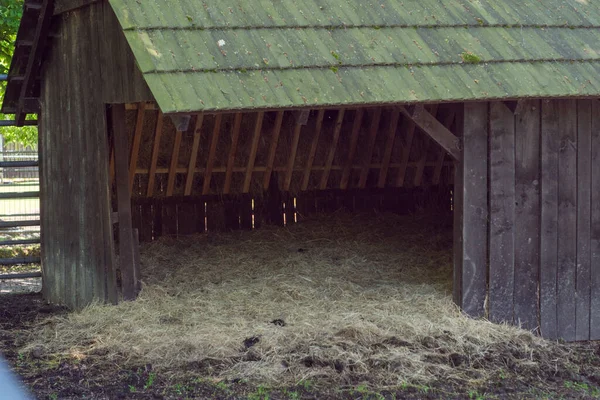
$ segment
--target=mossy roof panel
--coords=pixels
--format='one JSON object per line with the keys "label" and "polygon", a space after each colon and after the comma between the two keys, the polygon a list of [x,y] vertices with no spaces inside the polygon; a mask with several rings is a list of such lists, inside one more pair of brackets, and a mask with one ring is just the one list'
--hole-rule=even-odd
{"label": "mossy roof panel", "polygon": [[416,1],[402,0],[248,0],[243,2],[230,0],[110,0],[142,72],[164,113],[199,111],[409,102],[432,102],[533,97],[600,96],[600,9],[590,0],[422,0]]}

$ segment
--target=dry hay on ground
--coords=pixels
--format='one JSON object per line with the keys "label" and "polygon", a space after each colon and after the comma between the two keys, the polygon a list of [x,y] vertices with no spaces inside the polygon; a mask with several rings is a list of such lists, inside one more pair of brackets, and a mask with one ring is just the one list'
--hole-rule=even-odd
{"label": "dry hay on ground", "polygon": [[406,383],[424,384],[441,379],[457,383],[480,384],[508,369],[519,372],[544,368],[553,344],[516,328],[469,319],[461,314],[451,300],[451,234],[439,224],[427,220],[386,215],[354,216],[336,215],[318,220],[308,220],[288,228],[269,227],[252,232],[202,235],[181,239],[166,239],[144,246],[142,254],[144,285],[138,300],[113,307],[97,305],[41,324],[29,343],[29,348],[43,346],[47,354],[93,358],[102,354],[106,361],[120,365],[137,365],[150,363],[164,374],[209,373],[216,378],[243,378],[273,384],[293,384],[305,379],[342,385],[364,380],[380,387]]}

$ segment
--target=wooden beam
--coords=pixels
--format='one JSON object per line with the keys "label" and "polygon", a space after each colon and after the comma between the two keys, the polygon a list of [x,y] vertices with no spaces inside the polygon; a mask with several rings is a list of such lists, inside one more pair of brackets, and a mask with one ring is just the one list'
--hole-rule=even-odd
{"label": "wooden beam", "polygon": [[357,109],[353,125],[353,129],[351,135],[350,142],[350,146],[348,156],[343,173],[340,184],[340,189],[346,189],[348,186],[349,179],[352,167],[352,164],[356,150],[359,135],[363,117],[364,115],[364,109]]}
{"label": "wooden beam", "polygon": [[55,15],[57,15],[85,7],[98,2],[102,0],[55,0],[55,5],[53,13]]}
{"label": "wooden beam", "polygon": [[290,157],[288,162],[284,185],[284,191],[289,191],[291,183],[298,145],[303,125],[301,123],[297,122],[295,126],[293,139]]}
{"label": "wooden beam", "polygon": [[332,141],[328,156],[326,161],[324,170],[321,178],[320,187],[321,190],[325,190],[327,187],[329,176],[331,171],[340,134],[343,121],[345,114],[345,109],[339,109],[336,121]]}
{"label": "wooden beam", "polygon": [[243,114],[238,112],[235,116],[234,125],[232,132],[231,145],[227,164],[225,180],[223,192],[225,194],[229,194],[230,191],[232,175],[234,171],[235,159],[237,151],[238,144]]}
{"label": "wooden beam", "polygon": [[310,176],[316,153],[321,132],[325,111],[326,110],[319,110],[317,118],[315,130],[313,140],[311,146],[309,155],[305,169],[303,178],[301,186],[301,190],[303,191],[307,190],[310,178]]}
{"label": "wooden beam", "polygon": [[264,116],[264,112],[258,112],[252,141],[250,151],[246,173],[243,188],[243,193],[248,193],[250,189],[253,171],[259,143],[262,127]]}
{"label": "wooden beam", "polygon": [[162,133],[162,129],[164,117],[160,110],[158,113],[155,129],[153,148],[152,150],[150,167],[149,172],[149,176],[147,192],[147,197],[152,197],[154,189],[155,181],[155,175],[157,167],[157,162],[160,149],[160,144]]}
{"label": "wooden beam", "polygon": [[218,143],[220,134],[222,118],[222,114],[217,114],[215,117],[214,129],[213,130],[206,169],[204,179],[202,194],[204,195],[208,194],[210,190],[210,186],[216,153]]}
{"label": "wooden beam", "polygon": [[133,232],[131,206],[131,198],[128,181],[129,181],[128,166],[128,143],[125,126],[125,107],[122,105],[113,105],[111,108],[111,116],[115,153],[115,168],[119,230],[119,265],[121,273],[122,283],[122,291],[124,300],[134,300],[137,294],[136,291],[138,276],[136,276],[134,239]]}
{"label": "wooden beam", "polygon": [[18,126],[23,126],[26,117],[25,110],[25,100],[30,90],[35,77],[41,56],[46,47],[45,45],[52,18],[52,12],[54,4],[54,0],[44,0],[40,9],[31,50],[28,57],[27,64],[15,114],[15,120]]}
{"label": "wooden beam", "polygon": [[171,160],[168,177],[167,185],[167,189],[166,196],[172,196],[174,192],[174,187],[177,170],[179,159],[179,154],[182,138],[182,131],[177,130],[175,135],[175,139],[172,152]]}
{"label": "wooden beam", "polygon": [[387,176],[391,160],[392,152],[397,130],[399,120],[400,112],[398,108],[394,108],[389,124],[387,138],[385,146],[382,167],[379,172],[378,185],[376,185],[380,188],[384,188],[387,180]]}
{"label": "wooden beam", "polygon": [[366,150],[364,158],[363,165],[359,179],[358,187],[362,189],[365,187],[370,169],[369,165],[370,166],[373,155],[373,151],[374,149],[381,118],[382,108],[375,109],[372,121],[370,122],[371,128],[369,132],[369,141]]}
{"label": "wooden beam", "polygon": [[271,139],[271,144],[268,157],[266,169],[263,178],[263,189],[266,190],[269,188],[271,176],[273,168],[275,158],[281,129],[284,113],[283,111],[278,111]]}
{"label": "wooden beam", "polygon": [[401,166],[398,172],[396,180],[396,186],[400,187],[404,186],[405,177],[407,168],[409,164],[410,155],[415,132],[416,126],[412,120],[405,116],[402,125],[401,132],[406,132],[406,141],[402,149],[401,162]]}
{"label": "wooden beam", "polygon": [[[414,185],[417,187],[421,186],[423,178],[425,166],[429,152],[430,146],[430,140],[426,140],[422,150],[422,153],[417,163],[417,167],[415,172],[414,181]],[[438,105],[434,104],[435,105],[428,106],[429,108],[425,110],[430,113],[435,118],[437,117],[437,113]]]}
{"label": "wooden beam", "polygon": [[[445,149],[441,148],[439,152],[438,158],[436,164],[432,181],[433,185],[438,185],[440,182],[441,174],[445,159],[446,153]],[[454,106],[443,121],[444,126],[450,129],[454,121],[456,113]]]}
{"label": "wooden beam", "polygon": [[203,126],[204,115],[201,113],[199,113],[196,118],[193,142],[191,152],[190,161],[188,167],[184,192],[186,196],[191,194],[193,184],[193,180],[196,167],[198,152],[200,142],[202,126]]}
{"label": "wooden beam", "polygon": [[423,105],[416,105],[412,111],[409,111],[404,107],[399,108],[405,116],[409,118],[421,129],[426,133],[435,141],[439,144],[451,155],[454,160],[459,160],[461,151],[460,148],[460,142],[456,136],[451,132],[430,113],[425,109]]}
{"label": "wooden beam", "polygon": [[143,129],[144,122],[145,108],[145,103],[141,102],[137,110],[137,115],[136,122],[132,144],[131,151],[129,170],[129,183],[130,193],[132,190],[135,177],[135,172],[137,168],[137,164]]}

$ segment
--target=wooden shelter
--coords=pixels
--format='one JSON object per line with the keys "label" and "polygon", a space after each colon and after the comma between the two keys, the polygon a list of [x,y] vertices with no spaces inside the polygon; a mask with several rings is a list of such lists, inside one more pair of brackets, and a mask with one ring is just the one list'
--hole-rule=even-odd
{"label": "wooden shelter", "polygon": [[[48,301],[78,308],[95,300],[116,302],[121,298],[134,299],[137,287],[136,239],[151,240],[163,234],[186,234],[222,228],[253,228],[264,221],[279,223],[313,211],[345,206],[409,211],[426,203],[449,209],[452,190],[455,234],[454,299],[468,315],[519,324],[549,337],[570,340],[600,339],[600,9],[591,2],[579,0],[481,0],[281,1],[27,0],[2,110],[22,123],[26,114],[40,111],[43,290]],[[116,263],[113,224],[118,221],[119,259]]]}

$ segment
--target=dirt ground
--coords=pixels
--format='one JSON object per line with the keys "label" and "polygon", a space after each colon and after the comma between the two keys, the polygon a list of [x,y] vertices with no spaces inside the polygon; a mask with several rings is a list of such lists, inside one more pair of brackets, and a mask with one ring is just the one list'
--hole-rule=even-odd
{"label": "dirt ground", "polygon": [[102,353],[82,361],[38,358],[35,351],[25,354],[20,352],[21,339],[33,325],[43,322],[49,316],[66,312],[61,309],[46,305],[39,294],[13,294],[0,296],[0,349],[28,389],[39,399],[184,399],[189,398],[212,399],[437,399],[503,399],[507,398],[558,399],[589,399],[600,398],[600,348],[598,343],[557,344],[561,357],[566,353],[569,359],[555,360],[557,364],[571,366],[567,369],[522,371],[513,371],[508,368],[507,376],[498,376],[495,381],[482,382],[478,388],[466,388],[449,381],[440,381],[427,386],[409,386],[384,390],[371,387],[366,383],[357,382],[354,386],[330,388],[317,380],[304,381],[293,387],[270,387],[242,380],[220,381],[211,378],[217,365],[211,365],[210,361],[188,366],[191,378],[171,380],[168,373],[153,373],[152,365],[122,366],[119,362],[104,360]]}
{"label": "dirt ground", "polygon": [[[393,216],[384,216],[367,225],[368,219],[331,218],[325,225],[309,222],[293,227],[153,243],[142,249],[144,289],[136,302],[107,307],[95,306],[75,314],[46,304],[38,293],[10,293],[0,295],[0,350],[30,392],[38,399],[359,399],[600,399],[600,342],[566,344],[546,341],[518,329],[465,318],[452,304],[446,283],[451,275],[451,237],[443,229],[422,226],[424,221],[395,220]],[[288,311],[278,318],[280,306]],[[326,239],[336,237],[335,247]],[[280,296],[288,292],[301,296]]]}

